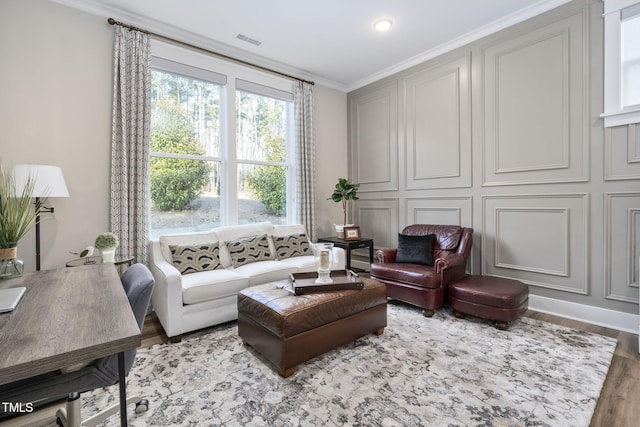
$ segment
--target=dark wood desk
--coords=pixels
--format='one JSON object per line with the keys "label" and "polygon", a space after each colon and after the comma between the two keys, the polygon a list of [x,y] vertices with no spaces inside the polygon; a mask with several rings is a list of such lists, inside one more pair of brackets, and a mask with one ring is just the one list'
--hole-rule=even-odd
{"label": "dark wood desk", "polygon": [[346,268],[351,270],[351,250],[368,247],[369,251],[370,264],[373,263],[373,258],[374,246],[373,239],[363,238],[359,240],[346,240],[334,236],[330,237],[318,238],[318,242],[324,242],[333,243],[337,247],[344,249],[346,253]]}
{"label": "dark wood desk", "polygon": [[23,277],[0,282],[0,288],[24,286],[28,289],[14,312],[0,314],[0,347],[2,354],[0,358],[0,384],[8,383],[53,371],[78,363],[88,362],[109,355],[119,353],[121,424],[126,426],[126,396],[124,374],[124,351],[139,347],[141,340],[140,331],[114,264],[98,264],[84,267],[49,270],[26,273]]}

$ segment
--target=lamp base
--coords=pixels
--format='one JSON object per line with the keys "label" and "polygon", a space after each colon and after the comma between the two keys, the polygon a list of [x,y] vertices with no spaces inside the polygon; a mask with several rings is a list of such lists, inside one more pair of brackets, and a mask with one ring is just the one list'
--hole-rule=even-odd
{"label": "lamp base", "polygon": [[0,280],[4,280],[9,279],[20,277],[24,274],[24,264],[22,260],[17,258],[11,259],[0,260]]}

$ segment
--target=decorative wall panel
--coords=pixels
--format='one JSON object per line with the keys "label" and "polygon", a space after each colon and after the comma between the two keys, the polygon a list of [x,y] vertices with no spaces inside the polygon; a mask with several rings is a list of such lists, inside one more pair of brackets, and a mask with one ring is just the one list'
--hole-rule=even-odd
{"label": "decorative wall panel", "polygon": [[605,134],[604,147],[605,169],[605,180],[617,180],[640,179],[640,124],[632,124],[632,125],[607,128],[604,130]]}
{"label": "decorative wall panel", "polygon": [[388,199],[360,199],[355,204],[356,215],[355,216],[355,223],[360,227],[361,237],[373,238],[375,248],[397,246],[397,234],[399,229],[398,214],[398,200],[394,198]]}
{"label": "decorative wall panel", "polygon": [[639,303],[638,294],[639,290],[638,261],[640,254],[640,193],[620,193],[605,193],[605,285],[606,298],[616,300]]}
{"label": "decorative wall panel", "polygon": [[[366,232],[375,234],[377,247],[396,245],[398,231],[410,223],[457,223],[474,228],[474,246],[469,265],[472,273],[511,278],[530,284],[530,294],[548,299],[549,309],[565,310],[564,302],[573,303],[587,321],[593,319],[594,307],[626,315],[637,314],[639,301],[640,209],[640,124],[603,129],[602,110],[603,102],[603,4],[601,0],[573,0],[550,11],[348,93],[349,111],[361,103],[363,115],[370,101],[371,118],[360,118],[360,127],[385,124],[369,137],[362,129],[358,140],[354,139],[356,120],[350,116],[350,167],[354,166],[353,153],[371,149],[371,159],[361,155],[356,167],[370,170],[349,170],[350,177],[367,179],[359,210]],[[386,167],[386,157],[396,155],[387,144],[397,134],[397,168]],[[385,128],[394,119],[394,104],[397,108],[396,134]],[[471,115],[467,107],[471,96]]]}
{"label": "decorative wall panel", "polygon": [[360,192],[394,190],[398,190],[397,101],[397,83],[394,81],[364,95],[351,98],[350,103],[351,161],[352,177],[353,181],[361,184]]}
{"label": "decorative wall panel", "polygon": [[470,59],[468,55],[453,62],[418,72],[403,80],[405,99],[404,109],[405,127],[404,156],[406,189],[465,187],[471,186],[471,126]]}
{"label": "decorative wall panel", "polygon": [[559,194],[557,195],[529,195],[483,196],[483,215],[482,258],[483,274],[505,277],[521,280],[531,285],[584,294],[588,294],[588,211],[588,194]]}
{"label": "decorative wall panel", "polygon": [[483,49],[484,123],[483,171],[484,185],[506,185],[577,181],[586,181],[588,177],[588,159],[589,147],[588,126],[589,121],[587,84],[588,68],[580,65],[588,62],[588,39],[583,33],[588,27],[586,18],[588,14],[585,9],[582,13]]}
{"label": "decorative wall panel", "polygon": [[419,224],[444,224],[459,225],[467,227],[471,227],[472,221],[472,197],[463,196],[461,197],[432,197],[406,198],[406,209],[407,217],[404,225]]}

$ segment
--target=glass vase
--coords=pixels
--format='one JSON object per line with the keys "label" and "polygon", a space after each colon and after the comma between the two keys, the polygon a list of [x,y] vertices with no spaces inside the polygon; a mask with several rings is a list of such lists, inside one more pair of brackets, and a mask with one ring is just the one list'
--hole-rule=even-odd
{"label": "glass vase", "polygon": [[318,276],[318,277],[315,283],[320,284],[329,284],[334,282],[330,277],[332,260],[332,253],[333,243],[319,243],[314,245],[314,255]]}
{"label": "glass vase", "polygon": [[10,279],[20,277],[24,274],[24,264],[22,260],[17,257],[17,244],[5,243],[0,246],[0,280]]}

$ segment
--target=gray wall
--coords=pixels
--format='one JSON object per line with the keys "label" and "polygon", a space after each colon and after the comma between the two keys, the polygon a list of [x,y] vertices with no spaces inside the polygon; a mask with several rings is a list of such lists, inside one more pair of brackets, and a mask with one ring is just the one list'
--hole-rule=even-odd
{"label": "gray wall", "polygon": [[[600,116],[603,106],[603,37],[602,2],[577,0],[566,5],[348,94],[350,161],[350,177],[361,184],[360,200],[355,206],[355,215],[363,235],[374,237],[376,247],[393,247],[402,228],[411,223],[443,223],[470,226],[475,230],[470,272],[518,279],[529,284],[533,307],[605,324],[618,313],[638,313],[638,260],[640,245],[640,125],[604,129]],[[574,305],[557,302],[580,303],[581,314],[571,314]],[[608,309],[591,316],[588,305]],[[623,315],[625,323],[635,318]]]}

